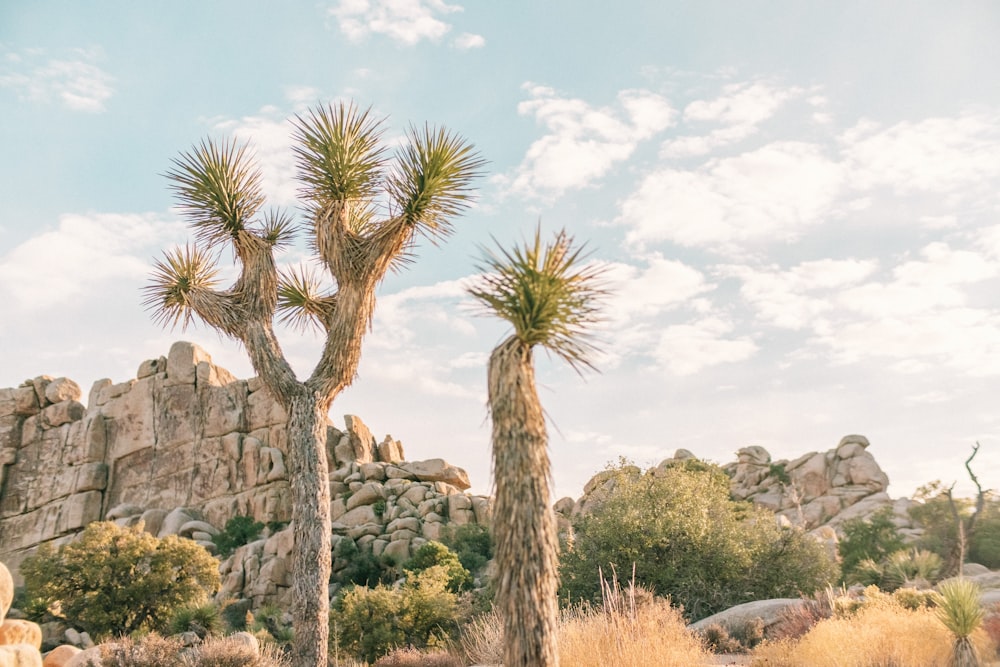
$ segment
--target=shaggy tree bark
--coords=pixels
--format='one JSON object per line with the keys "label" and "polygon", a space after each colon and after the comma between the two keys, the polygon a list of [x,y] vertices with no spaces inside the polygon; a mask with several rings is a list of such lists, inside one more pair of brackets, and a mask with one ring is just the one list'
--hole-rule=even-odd
{"label": "shaggy tree bark", "polygon": [[549,489],[550,465],[547,450],[547,436],[543,412],[536,390],[532,348],[512,336],[495,349],[490,358],[488,383],[492,420],[493,462],[495,486],[494,529],[496,544],[496,563],[499,576],[496,600],[503,617],[505,667],[558,667],[557,631],[558,543]]}

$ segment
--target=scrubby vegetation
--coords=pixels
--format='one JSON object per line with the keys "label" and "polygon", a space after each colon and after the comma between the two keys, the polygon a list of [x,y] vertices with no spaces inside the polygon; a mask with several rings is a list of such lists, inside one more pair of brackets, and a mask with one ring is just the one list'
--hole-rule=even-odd
{"label": "scrubby vegetation", "polygon": [[213,537],[212,540],[218,550],[220,557],[226,558],[237,548],[247,544],[257,539],[264,528],[264,524],[255,520],[251,517],[238,515],[229,519],[226,523],[223,531]]}
{"label": "scrubby vegetation", "polygon": [[815,540],[797,529],[779,527],[772,513],[729,498],[729,479],[717,466],[690,460],[642,472],[624,462],[609,469],[607,494],[602,503],[576,521],[573,541],[563,550],[561,566],[563,604],[601,599],[599,570],[631,571],[634,565],[637,578],[659,595],[670,597],[694,621],[749,600],[794,596],[819,590],[837,578],[836,566]]}
{"label": "scrubby vegetation", "polygon": [[219,587],[218,562],[202,547],[189,540],[173,536],[159,539],[145,532],[141,527],[123,528],[112,522],[96,522],[89,525],[76,540],[54,550],[45,546],[22,563],[21,572],[25,581],[25,596],[32,600],[34,608],[43,608],[50,614],[86,631],[96,639],[164,629],[176,611],[184,607],[202,605]]}
{"label": "scrubby vegetation", "polygon": [[272,647],[256,648],[244,642],[227,638],[213,639],[200,644],[194,650],[186,649],[178,638],[165,638],[153,633],[138,639],[123,638],[101,645],[101,662],[103,667],[290,667],[291,663],[282,652]]}

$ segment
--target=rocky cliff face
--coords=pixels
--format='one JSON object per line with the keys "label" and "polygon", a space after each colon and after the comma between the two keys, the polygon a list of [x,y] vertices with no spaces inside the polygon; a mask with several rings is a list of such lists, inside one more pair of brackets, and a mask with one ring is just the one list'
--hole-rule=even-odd
{"label": "rocky cliff face", "polygon": [[[213,364],[207,352],[190,343],[175,343],[167,356],[141,363],[135,379],[116,384],[104,379],[95,383],[84,407],[79,386],[66,378],[37,377],[16,388],[0,389],[0,561],[8,563],[17,579],[18,564],[41,544],[61,545],[92,521],[108,519],[125,525],[143,521],[147,531],[158,535],[181,534],[214,549],[211,538],[234,515],[246,515],[277,526],[291,519],[285,412],[256,378],[241,380]],[[488,521],[489,499],[465,494],[470,485],[466,472],[439,460],[406,463],[401,443],[387,436],[379,443],[361,420],[348,415],[344,432],[328,425],[328,456],[335,538],[351,537],[364,547],[402,559],[422,542],[438,536],[445,525]],[[260,603],[280,600],[288,583],[287,561],[292,531],[286,528],[243,548],[223,564],[226,595],[253,598]]]}

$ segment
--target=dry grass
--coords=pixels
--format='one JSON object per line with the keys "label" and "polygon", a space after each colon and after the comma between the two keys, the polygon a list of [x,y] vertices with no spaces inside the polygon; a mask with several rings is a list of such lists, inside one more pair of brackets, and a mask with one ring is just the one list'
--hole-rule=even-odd
{"label": "dry grass", "polygon": [[[931,610],[907,610],[897,604],[887,603],[863,608],[854,615],[827,619],[818,623],[798,641],[788,640],[767,643],[754,650],[752,666],[757,667],[948,667],[952,651],[953,638]],[[985,632],[979,631],[971,637],[980,655],[985,657],[994,655],[995,647]]]}
{"label": "dry grass", "polygon": [[372,667],[464,667],[462,662],[456,657],[446,652],[430,650],[421,650],[414,648],[401,648],[393,651],[376,661]]}
{"label": "dry grass", "polygon": [[592,608],[578,608],[563,615],[558,639],[560,664],[576,667],[647,667],[654,664],[660,667],[690,667],[708,662],[708,655],[695,635],[688,632],[680,612],[661,599],[629,610],[608,611]]}
{"label": "dry grass", "polygon": [[101,659],[103,667],[288,667],[289,662],[277,648],[265,647],[258,650],[238,640],[227,638],[211,638],[193,649],[185,649],[177,637],[166,638],[152,634],[137,640],[122,638],[110,643],[101,645]]}

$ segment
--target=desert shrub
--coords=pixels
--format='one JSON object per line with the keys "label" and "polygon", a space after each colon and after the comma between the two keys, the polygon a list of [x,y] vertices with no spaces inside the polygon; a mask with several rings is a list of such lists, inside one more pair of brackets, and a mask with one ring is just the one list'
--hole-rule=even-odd
{"label": "desert shrub", "polygon": [[220,611],[220,615],[225,625],[229,630],[236,631],[243,631],[247,629],[247,616],[251,609],[252,601],[247,599],[241,599],[237,600],[228,600],[223,603]]}
{"label": "desert shrub", "polygon": [[991,569],[1000,569],[1000,501],[995,494],[989,493],[982,512],[977,522],[977,528],[969,544],[968,561],[979,563]]}
{"label": "desert shrub", "polygon": [[372,667],[465,667],[460,660],[447,652],[438,650],[430,651],[422,650],[411,647],[407,647],[394,650],[376,661]]}
{"label": "desert shrub", "polygon": [[982,628],[995,646],[998,647],[998,657],[1000,657],[1000,605],[995,604],[988,610],[983,619]]}
{"label": "desert shrub", "polygon": [[838,544],[838,551],[840,555],[843,581],[854,583],[853,574],[866,561],[880,563],[891,554],[905,548],[904,541],[892,519],[892,509],[887,507],[875,513],[868,518],[858,518],[846,521],[842,526],[843,537]]}
{"label": "desert shrub", "polygon": [[498,665],[502,663],[504,646],[503,641],[503,620],[495,609],[488,612],[475,616],[463,624],[458,643],[467,663],[474,664]]}
{"label": "desert shrub", "polygon": [[212,604],[184,607],[176,611],[171,618],[168,625],[171,634],[180,634],[186,632],[195,632],[199,638],[204,639],[208,636],[221,634],[223,624],[218,607]]}
{"label": "desert shrub", "polygon": [[403,570],[408,572],[419,573],[435,566],[443,567],[448,575],[448,589],[456,593],[471,586],[472,580],[470,572],[462,565],[457,555],[441,542],[429,541],[419,547],[410,559],[403,564]]}
{"label": "desert shrub", "polygon": [[560,664],[582,667],[647,667],[652,664],[661,667],[686,667],[708,663],[708,657],[698,637],[688,632],[680,611],[661,598],[647,604],[610,609],[587,605],[578,606],[564,610],[560,622],[558,636]]}
{"label": "desert shrub", "polygon": [[259,522],[248,516],[237,515],[229,519],[226,523],[223,531],[212,537],[213,542],[217,548],[220,557],[227,558],[236,548],[250,543],[258,538],[264,527],[263,523]]}
{"label": "desert shrub", "polygon": [[460,562],[470,573],[475,573],[482,569],[494,555],[494,543],[492,534],[487,526],[469,523],[446,531],[442,536],[442,542],[457,554]]}
{"label": "desert shrub", "polygon": [[334,550],[336,573],[331,575],[334,582],[344,585],[353,584],[359,586],[372,587],[389,580],[387,569],[382,561],[369,550],[360,550],[353,539],[344,536],[337,544]]}
{"label": "desert shrub", "polygon": [[713,653],[735,653],[740,652],[743,648],[739,641],[730,636],[728,629],[724,625],[717,623],[713,623],[700,629],[699,633],[706,648]]}
{"label": "desert shrub", "polygon": [[795,596],[822,588],[836,577],[836,567],[815,540],[797,529],[779,527],[772,513],[729,498],[729,479],[717,466],[688,460],[669,467],[650,470],[644,474],[623,463],[608,470],[612,486],[602,503],[574,521],[575,540],[561,554],[561,601],[595,601],[600,595],[599,569],[628,571],[635,566],[638,579],[648,585],[656,594],[672,598],[693,621],[749,600]]}
{"label": "desert shrub", "polygon": [[938,554],[924,549],[914,549],[894,552],[880,562],[866,559],[857,564],[849,578],[850,582],[867,586],[874,585],[885,591],[892,591],[905,586],[918,585],[927,586],[938,581],[944,563]]}
{"label": "desert shrub", "polygon": [[338,601],[332,613],[331,625],[336,624],[338,644],[362,660],[372,662],[396,648],[411,646],[417,648],[440,645],[456,631],[457,597],[448,589],[449,573],[444,566],[432,566],[422,572],[409,574],[401,587],[390,587],[380,584],[372,588],[359,586],[346,591]]}
{"label": "desert shrub", "polygon": [[153,633],[136,640],[124,638],[100,646],[102,667],[289,667],[289,662],[281,652],[269,647],[255,648],[243,642],[229,638],[210,638],[194,649],[186,650],[178,638],[165,638]]}
{"label": "desert shrub", "polygon": [[285,621],[285,611],[273,604],[263,606],[255,612],[247,612],[246,617],[247,630],[256,635],[263,638],[268,643],[274,643],[280,646],[290,644],[293,639],[293,629],[290,623]]}
{"label": "desert shrub", "polygon": [[21,572],[30,595],[45,602],[50,611],[58,610],[58,616],[71,625],[87,631],[95,639],[163,628],[175,611],[183,607],[202,605],[219,586],[218,561],[202,547],[192,541],[174,536],[159,539],[143,531],[141,527],[123,528],[111,522],[95,522],[87,526],[78,539],[53,550],[44,546],[21,564]]}

